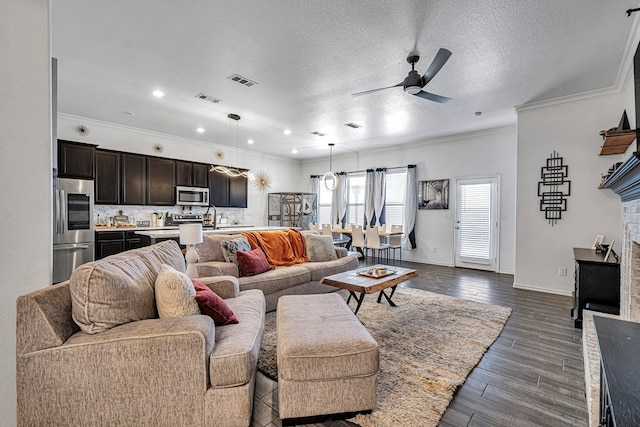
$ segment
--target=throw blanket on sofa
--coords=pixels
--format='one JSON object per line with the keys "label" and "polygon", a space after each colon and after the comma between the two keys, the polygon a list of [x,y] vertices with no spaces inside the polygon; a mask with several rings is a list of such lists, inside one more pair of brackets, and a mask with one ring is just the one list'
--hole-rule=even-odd
{"label": "throw blanket on sofa", "polygon": [[261,248],[265,254],[270,265],[275,266],[288,266],[309,261],[306,252],[304,240],[299,230],[291,229],[286,230],[251,232],[245,232],[241,233],[248,239],[252,249]]}

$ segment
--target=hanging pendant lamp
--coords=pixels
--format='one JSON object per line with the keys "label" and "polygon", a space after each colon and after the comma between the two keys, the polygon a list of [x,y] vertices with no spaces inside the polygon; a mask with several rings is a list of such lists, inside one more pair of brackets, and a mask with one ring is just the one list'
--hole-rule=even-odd
{"label": "hanging pendant lamp", "polygon": [[329,171],[323,175],[322,180],[327,190],[332,191],[336,189],[338,182],[338,175],[332,171],[332,151],[335,144],[333,143],[329,143],[330,151],[330,164]]}
{"label": "hanging pendant lamp", "polygon": [[[252,180],[254,176],[247,171],[241,171],[236,168],[232,168],[224,166],[216,165],[217,166],[212,165],[209,172],[215,172],[227,175],[231,177],[243,177]],[[232,114],[228,114],[228,118],[236,122],[236,161],[238,161],[238,122],[241,118],[239,115],[231,113]],[[231,120],[230,122],[230,136],[231,134]]]}

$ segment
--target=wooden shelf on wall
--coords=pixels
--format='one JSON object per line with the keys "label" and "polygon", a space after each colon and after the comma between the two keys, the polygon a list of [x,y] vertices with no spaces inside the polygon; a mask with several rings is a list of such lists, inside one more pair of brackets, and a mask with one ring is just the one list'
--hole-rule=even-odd
{"label": "wooden shelf on wall", "polygon": [[636,129],[628,129],[619,131],[613,130],[605,132],[604,139],[599,155],[606,155],[621,154],[625,153],[628,147],[636,138]]}

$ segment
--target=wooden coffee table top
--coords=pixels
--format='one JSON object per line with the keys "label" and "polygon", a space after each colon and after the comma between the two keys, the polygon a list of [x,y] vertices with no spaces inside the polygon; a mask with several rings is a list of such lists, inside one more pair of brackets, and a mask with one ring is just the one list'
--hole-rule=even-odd
{"label": "wooden coffee table top", "polygon": [[418,276],[417,270],[398,267],[391,267],[396,269],[396,273],[380,278],[374,278],[357,274],[357,270],[352,270],[325,277],[320,280],[320,283],[359,293],[370,294],[392,287],[402,282]]}

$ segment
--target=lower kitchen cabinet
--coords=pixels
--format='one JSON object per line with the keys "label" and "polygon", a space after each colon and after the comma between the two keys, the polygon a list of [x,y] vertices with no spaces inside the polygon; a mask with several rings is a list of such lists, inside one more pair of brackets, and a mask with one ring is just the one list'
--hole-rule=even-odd
{"label": "lower kitchen cabinet", "polygon": [[126,250],[135,249],[144,246],[143,242],[140,235],[135,234],[135,231],[126,231],[100,231],[96,232],[95,252],[95,259],[97,260],[112,255],[120,253]]}

